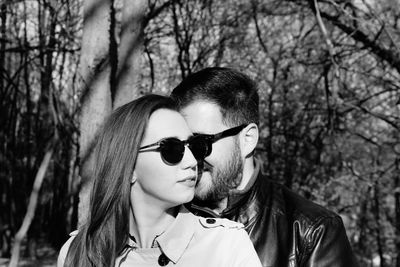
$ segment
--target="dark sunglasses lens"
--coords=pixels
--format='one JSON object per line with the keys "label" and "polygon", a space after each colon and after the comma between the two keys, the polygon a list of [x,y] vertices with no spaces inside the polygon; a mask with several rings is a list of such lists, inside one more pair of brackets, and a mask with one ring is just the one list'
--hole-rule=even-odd
{"label": "dark sunglasses lens", "polygon": [[189,141],[189,147],[192,152],[194,156],[197,160],[202,160],[211,153],[211,150],[205,137],[200,135],[192,137]]}
{"label": "dark sunglasses lens", "polygon": [[171,164],[175,164],[179,163],[182,159],[184,154],[185,149],[184,144],[183,142],[177,139],[165,139],[160,146],[160,152],[163,159],[167,162]]}

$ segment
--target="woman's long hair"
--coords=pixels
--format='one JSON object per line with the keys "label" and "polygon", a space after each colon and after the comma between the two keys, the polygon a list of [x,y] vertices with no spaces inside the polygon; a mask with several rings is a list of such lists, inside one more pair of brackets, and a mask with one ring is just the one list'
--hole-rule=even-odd
{"label": "woman's long hair", "polygon": [[80,228],[68,251],[64,266],[79,267],[87,266],[106,267],[113,266],[117,257],[124,248],[127,242],[129,231],[130,194],[130,183],[134,170],[139,148],[147,127],[150,116],[155,111],[162,108],[176,110],[175,104],[170,98],[157,95],[146,95],[116,109],[106,120],[99,134],[95,148],[93,176],[94,181],[91,190],[89,212],[86,223]]}

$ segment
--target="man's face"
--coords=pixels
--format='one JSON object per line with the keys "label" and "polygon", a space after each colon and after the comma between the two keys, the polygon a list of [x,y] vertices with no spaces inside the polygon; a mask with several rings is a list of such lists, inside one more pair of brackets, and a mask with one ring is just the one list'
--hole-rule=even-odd
{"label": "man's face", "polygon": [[[241,157],[238,136],[230,136],[219,140],[212,144],[212,153],[205,158],[203,167],[200,171],[198,182],[196,186],[195,197],[203,201],[212,202],[216,202],[223,199],[228,196],[229,190],[237,187],[241,180],[243,168],[243,161]],[[222,115],[218,106],[213,103],[199,100],[192,103],[180,110],[189,126],[190,130],[194,133],[207,134],[215,134],[230,128],[232,128],[222,123]]]}

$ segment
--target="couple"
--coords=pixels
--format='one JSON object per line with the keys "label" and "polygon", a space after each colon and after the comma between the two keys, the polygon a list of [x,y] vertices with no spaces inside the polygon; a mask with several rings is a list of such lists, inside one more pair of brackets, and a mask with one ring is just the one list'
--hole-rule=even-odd
{"label": "couple", "polygon": [[269,181],[260,170],[260,164],[254,157],[254,151],[258,141],[258,96],[255,84],[245,75],[229,68],[207,68],[189,76],[173,90],[171,98],[153,95],[144,96],[115,110],[106,121],[98,138],[95,153],[94,185],[91,191],[90,212],[86,224],[73,233],[60,252],[58,266],[263,266],[356,266],[342,222],[339,216],[301,197],[282,186]]}

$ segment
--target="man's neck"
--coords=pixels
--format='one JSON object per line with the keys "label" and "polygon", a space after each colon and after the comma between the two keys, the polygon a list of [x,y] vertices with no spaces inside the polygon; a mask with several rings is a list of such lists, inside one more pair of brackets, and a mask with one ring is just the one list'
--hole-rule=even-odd
{"label": "man's neck", "polygon": [[[245,159],[243,170],[241,183],[239,184],[237,188],[234,189],[234,191],[240,191],[246,188],[249,183],[250,182],[255,170],[255,165],[254,158],[252,157],[248,157],[250,158]],[[228,206],[228,196],[217,203],[215,208],[213,208],[213,211],[218,214],[221,214]]]}
{"label": "man's neck", "polygon": [[250,181],[252,176],[253,176],[255,169],[255,164],[253,156],[250,157],[245,159],[243,169],[242,178],[241,182],[236,189],[237,190],[243,190],[247,186]]}
{"label": "man's neck", "polygon": [[228,203],[228,199],[227,197],[223,199],[219,202],[217,204],[216,208],[213,209],[213,213],[214,212],[219,215],[227,208]]}

